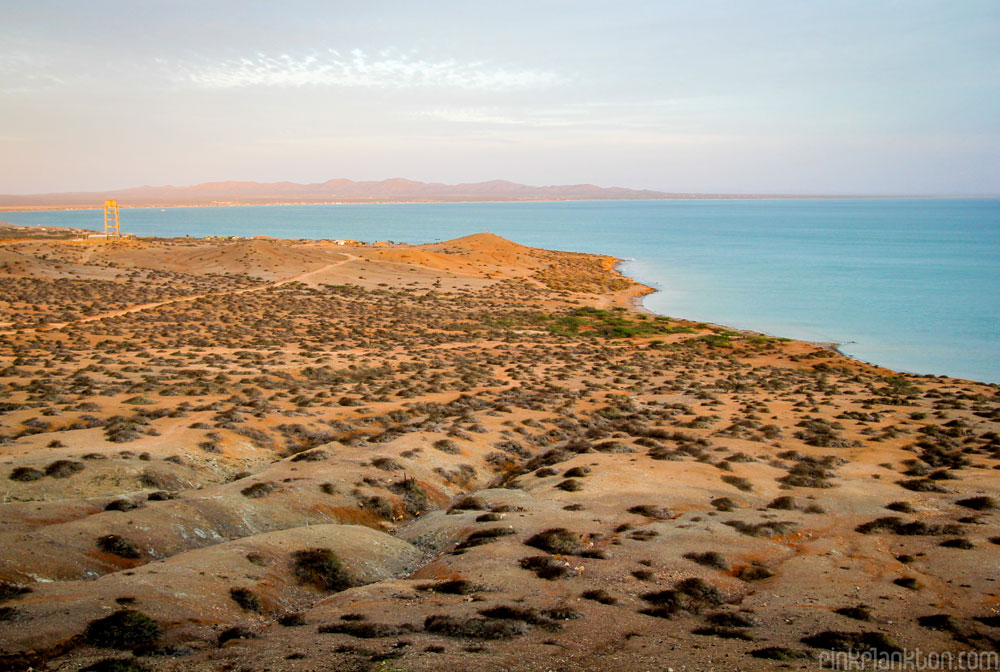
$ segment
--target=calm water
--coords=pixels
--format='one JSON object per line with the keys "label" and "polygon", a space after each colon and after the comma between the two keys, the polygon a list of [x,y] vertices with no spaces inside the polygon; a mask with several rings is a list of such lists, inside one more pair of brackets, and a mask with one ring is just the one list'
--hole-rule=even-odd
{"label": "calm water", "polygon": [[[658,313],[701,320],[795,338],[843,343],[842,351],[859,359],[910,372],[943,374],[1000,383],[1000,199],[903,199],[899,200],[791,200],[362,205],[139,209],[122,210],[122,229],[142,236],[269,235],[274,237],[380,239],[419,243],[489,231],[531,246],[610,254],[628,260],[622,271],[661,291],[645,299],[645,306]],[[59,212],[0,213],[0,219],[19,224],[102,228],[100,211]]]}

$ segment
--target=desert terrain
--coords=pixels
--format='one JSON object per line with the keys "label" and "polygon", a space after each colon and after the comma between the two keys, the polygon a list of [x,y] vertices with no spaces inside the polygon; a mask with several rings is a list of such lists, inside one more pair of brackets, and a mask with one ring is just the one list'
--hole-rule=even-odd
{"label": "desert terrain", "polygon": [[0,669],[140,671],[481,670],[815,670],[829,651],[994,652],[1000,645],[1000,494],[1000,387],[968,381],[901,374],[848,359],[829,347],[649,314],[633,305],[648,289],[619,274],[611,257],[532,249],[486,233],[431,245],[378,247],[318,241],[155,239],[86,241],[7,237],[0,247]]}

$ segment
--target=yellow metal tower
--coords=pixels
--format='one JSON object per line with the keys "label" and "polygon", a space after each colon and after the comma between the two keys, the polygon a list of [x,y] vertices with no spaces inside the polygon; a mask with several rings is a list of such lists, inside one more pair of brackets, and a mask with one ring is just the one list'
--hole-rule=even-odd
{"label": "yellow metal tower", "polygon": [[105,235],[108,237],[121,237],[119,217],[119,208],[116,200],[106,200],[104,207],[104,215]]}

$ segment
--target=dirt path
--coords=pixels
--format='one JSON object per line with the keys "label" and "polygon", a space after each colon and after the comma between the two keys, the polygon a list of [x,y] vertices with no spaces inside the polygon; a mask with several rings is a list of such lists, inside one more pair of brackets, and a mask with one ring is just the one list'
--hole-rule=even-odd
{"label": "dirt path", "polygon": [[301,282],[334,268],[356,260],[358,256],[346,253],[341,253],[348,258],[327,265],[317,269],[275,282],[262,285],[234,290],[198,294],[179,297],[162,301],[142,304],[66,322],[47,324],[43,326],[33,328],[0,330],[0,335],[9,335],[17,333],[33,333],[57,330],[73,325],[86,323],[152,309],[171,304],[194,301],[202,298],[241,294],[266,290],[295,282]]}

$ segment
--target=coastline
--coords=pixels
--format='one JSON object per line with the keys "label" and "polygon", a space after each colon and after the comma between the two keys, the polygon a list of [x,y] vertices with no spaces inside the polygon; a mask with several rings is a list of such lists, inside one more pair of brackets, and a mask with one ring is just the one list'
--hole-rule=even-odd
{"label": "coastline", "polygon": [[[657,198],[527,198],[489,199],[481,198],[459,199],[381,199],[245,202],[175,202],[159,203],[153,202],[136,204],[120,203],[120,209],[153,209],[210,207],[214,208],[237,207],[360,205],[390,205],[451,204],[558,203],[694,201],[755,201],[778,200],[911,200],[990,199],[1000,199],[1000,195],[818,195],[692,194]],[[37,212],[90,210],[100,210],[101,206],[95,203],[80,203],[65,205],[0,205],[0,212],[24,213]]]}
{"label": "coastline", "polygon": [[[952,375],[932,369],[926,369],[922,371],[910,370],[903,367],[894,367],[852,355],[841,349],[846,343],[842,342],[805,339],[796,336],[796,340],[815,344],[834,351],[840,356],[864,364],[908,375],[919,376]],[[621,267],[629,259],[615,259],[615,271],[637,285],[636,293],[623,303],[637,312],[652,315],[660,315],[646,306],[645,299],[659,291],[654,287],[644,285],[637,279],[624,273]],[[782,333],[766,331],[749,327],[734,327],[723,322],[706,319],[695,320],[685,317],[676,317],[692,324],[701,323],[747,335],[759,335],[780,338],[789,338]],[[994,385],[999,383],[981,380],[967,376],[956,379],[978,382],[983,384]],[[47,225],[52,229],[56,225]]]}
{"label": "coastline", "polygon": [[686,318],[658,313],[646,307],[644,303],[646,298],[661,291],[642,283],[635,278],[623,272],[620,267],[628,260],[618,259],[613,267],[623,277],[627,278],[640,288],[638,292],[628,297],[629,306],[635,311],[642,314],[668,317],[693,324],[704,324],[714,327],[731,331],[746,336],[762,336],[800,342],[822,348],[848,360],[891,374],[919,377],[942,377],[986,386],[1000,387],[1000,383],[994,383],[972,379],[949,376],[945,374],[923,373],[904,371],[860,359],[844,352],[840,349],[845,343],[818,341],[791,338],[776,334],[752,329],[738,328],[716,322],[701,320],[697,321]]}

